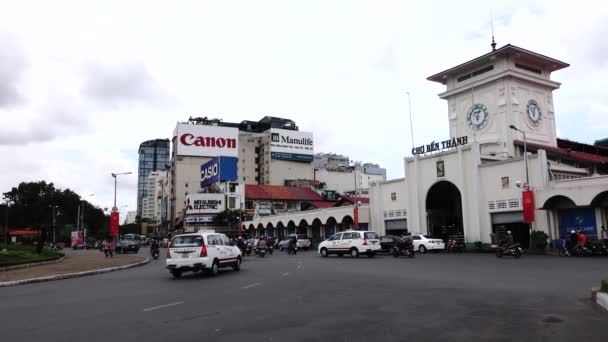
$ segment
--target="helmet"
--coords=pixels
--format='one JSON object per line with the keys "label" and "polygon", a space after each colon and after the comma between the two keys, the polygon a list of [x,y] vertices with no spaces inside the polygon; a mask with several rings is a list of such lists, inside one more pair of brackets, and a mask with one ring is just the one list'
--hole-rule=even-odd
{"label": "helmet", "polygon": [[510,229],[509,231],[508,229],[507,234],[509,234],[510,236],[511,233]]}
{"label": "helmet", "polygon": [[576,232],[573,230],[571,230],[571,234],[574,234]]}

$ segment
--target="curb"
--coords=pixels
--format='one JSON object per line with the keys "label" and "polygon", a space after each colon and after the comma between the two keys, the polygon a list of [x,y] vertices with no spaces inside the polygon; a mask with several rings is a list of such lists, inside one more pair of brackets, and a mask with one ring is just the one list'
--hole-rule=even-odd
{"label": "curb", "polygon": [[100,274],[142,266],[148,263],[151,259],[147,258],[145,260],[135,263],[122,266],[101,269],[71,273],[59,275],[43,277],[26,279],[13,281],[4,282],[0,282],[0,287],[14,286],[19,285],[35,283],[57,280],[73,278],[81,277]]}
{"label": "curb", "polygon": [[2,267],[0,267],[0,272],[24,268],[28,268],[30,267],[46,265],[50,264],[59,263],[63,261],[65,257],[61,257],[61,258],[54,260],[47,261],[35,263],[31,263],[18,265]]}
{"label": "curb", "polygon": [[592,301],[601,307],[605,310],[608,311],[608,293],[599,291],[599,288],[593,288],[591,289],[592,297]]}

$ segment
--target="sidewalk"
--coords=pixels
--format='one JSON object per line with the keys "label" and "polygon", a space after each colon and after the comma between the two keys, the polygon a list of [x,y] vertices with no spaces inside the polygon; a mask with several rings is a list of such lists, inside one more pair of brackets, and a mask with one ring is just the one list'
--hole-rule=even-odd
{"label": "sidewalk", "polygon": [[110,268],[123,266],[140,262],[147,258],[139,254],[119,255],[114,255],[114,258],[105,258],[104,254],[96,250],[90,251],[78,251],[66,250],[65,257],[63,261],[59,263],[31,267],[0,272],[0,282],[17,281],[27,279],[54,276],[100,269]]}

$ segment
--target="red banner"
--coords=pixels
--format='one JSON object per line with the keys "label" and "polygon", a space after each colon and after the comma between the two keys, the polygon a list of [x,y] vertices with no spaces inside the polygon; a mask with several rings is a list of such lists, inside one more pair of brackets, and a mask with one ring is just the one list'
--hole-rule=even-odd
{"label": "red banner", "polygon": [[111,212],[110,221],[110,235],[115,236],[119,234],[119,212],[117,211],[113,211]]}
{"label": "red banner", "polygon": [[359,226],[359,210],[358,206],[355,206],[354,211],[354,225],[353,225],[356,230]]}
{"label": "red banner", "polygon": [[522,193],[523,211],[523,222],[526,223],[530,223],[534,222],[535,218],[534,216],[535,210],[535,206],[534,195],[533,191],[523,191]]}

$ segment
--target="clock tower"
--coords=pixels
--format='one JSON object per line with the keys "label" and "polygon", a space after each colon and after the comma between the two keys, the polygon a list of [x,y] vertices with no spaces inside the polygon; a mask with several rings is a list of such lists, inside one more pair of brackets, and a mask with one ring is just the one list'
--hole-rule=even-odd
{"label": "clock tower", "polygon": [[432,76],[427,79],[446,85],[446,91],[438,95],[442,99],[447,99],[450,137],[468,136],[469,141],[476,141],[480,144],[482,160],[504,160],[514,155],[514,141],[523,139],[521,133],[508,128],[512,125],[525,132],[527,141],[544,145],[556,146],[557,142],[553,96],[553,91],[560,87],[560,83],[551,80],[551,73],[569,66],[567,63],[527,50],[509,44],[487,54]]}

